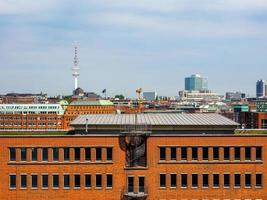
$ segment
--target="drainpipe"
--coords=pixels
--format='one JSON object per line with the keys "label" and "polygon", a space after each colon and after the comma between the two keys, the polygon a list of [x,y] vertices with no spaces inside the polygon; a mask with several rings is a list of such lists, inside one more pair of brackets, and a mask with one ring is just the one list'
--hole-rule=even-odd
{"label": "drainpipe", "polygon": [[86,118],[86,134],[88,131],[88,118]]}

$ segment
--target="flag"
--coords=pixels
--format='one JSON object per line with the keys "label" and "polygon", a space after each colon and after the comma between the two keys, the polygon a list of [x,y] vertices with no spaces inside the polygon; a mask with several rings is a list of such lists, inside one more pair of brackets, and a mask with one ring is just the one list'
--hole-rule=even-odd
{"label": "flag", "polygon": [[106,93],[106,89],[105,89],[101,91],[103,92],[101,93]]}

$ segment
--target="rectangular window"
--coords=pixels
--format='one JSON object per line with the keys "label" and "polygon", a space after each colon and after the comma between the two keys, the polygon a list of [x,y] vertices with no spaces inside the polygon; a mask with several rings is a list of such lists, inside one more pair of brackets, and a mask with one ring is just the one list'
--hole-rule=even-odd
{"label": "rectangular window", "polygon": [[106,160],[108,161],[112,161],[113,157],[113,153],[112,151],[113,149],[111,147],[107,147],[109,148],[106,148]]}
{"label": "rectangular window", "polygon": [[138,192],[140,193],[144,193],[145,191],[145,177],[143,176],[139,176],[138,179]]}
{"label": "rectangular window", "polygon": [[192,187],[196,188],[197,186],[198,188],[198,174],[192,174]]}
{"label": "rectangular window", "polygon": [[45,146],[42,150],[42,160],[44,161],[48,161],[48,148],[46,147]]}
{"label": "rectangular window", "polygon": [[20,148],[20,151],[21,155],[20,154],[21,159],[19,160],[23,161],[26,161],[27,159],[27,149],[25,147],[21,147],[23,148]]}
{"label": "rectangular window", "polygon": [[100,174],[96,174],[96,187],[98,188],[102,188],[102,175]]}
{"label": "rectangular window", "polygon": [[76,161],[80,161],[80,148],[76,147],[78,148],[74,148],[74,160]]}
{"label": "rectangular window", "polygon": [[37,148],[31,148],[31,160],[33,161],[37,161]]}
{"label": "rectangular window", "polygon": [[172,147],[170,148],[171,152],[171,160],[176,160],[177,158],[176,147]]}
{"label": "rectangular window", "polygon": [[213,147],[213,160],[219,160],[219,147]]}
{"label": "rectangular window", "polygon": [[9,160],[12,161],[16,161],[16,149],[14,148],[10,148],[9,151]]}
{"label": "rectangular window", "polygon": [[245,187],[251,187],[251,174],[245,174]]}
{"label": "rectangular window", "polygon": [[208,188],[209,186],[209,174],[203,174],[202,177],[202,181],[203,185],[201,185],[205,188]]}
{"label": "rectangular window", "polygon": [[188,184],[187,178],[187,174],[181,174],[181,187],[186,188]]}
{"label": "rectangular window", "polygon": [[251,147],[245,147],[245,160],[251,160]]}
{"label": "rectangular window", "polygon": [[90,174],[86,174],[85,177],[85,187],[87,188],[91,188],[92,184],[91,179],[91,175]]}
{"label": "rectangular window", "polygon": [[16,187],[16,175],[10,175],[9,178],[9,185],[10,189],[15,189]]}
{"label": "rectangular window", "polygon": [[166,160],[166,148],[164,147],[160,147],[160,160]]}
{"label": "rectangular window", "polygon": [[213,187],[219,187],[220,186],[219,183],[220,185],[219,174],[213,174]]}
{"label": "rectangular window", "polygon": [[63,187],[65,188],[69,188],[70,186],[70,175],[68,174],[64,174],[63,177]]}
{"label": "rectangular window", "polygon": [[53,157],[53,161],[58,161],[59,159],[59,148],[55,147],[53,149],[52,147]]}
{"label": "rectangular window", "polygon": [[27,188],[27,175],[20,175],[20,184],[21,188]]}
{"label": "rectangular window", "polygon": [[175,188],[177,187],[177,175],[175,174],[170,174],[170,187]]}
{"label": "rectangular window", "polygon": [[38,176],[36,175],[31,175],[31,187],[33,188],[37,188],[38,186]]}
{"label": "rectangular window", "polygon": [[80,175],[79,174],[75,174],[74,177],[74,187],[76,188],[80,188]]}
{"label": "rectangular window", "polygon": [[52,175],[52,187],[55,188],[59,188],[59,175]]}
{"label": "rectangular window", "polygon": [[239,174],[234,174],[234,186],[236,187],[240,187],[241,185],[241,175]]}
{"label": "rectangular window", "polygon": [[198,160],[198,147],[192,147],[192,160]]}
{"label": "rectangular window", "polygon": [[230,174],[224,174],[224,187],[230,187]]}
{"label": "rectangular window", "polygon": [[234,147],[234,156],[235,160],[240,160],[240,159],[241,155],[240,157],[241,151],[240,147]]}
{"label": "rectangular window", "polygon": [[85,150],[85,159],[86,161],[90,161],[91,159],[91,148],[90,147],[86,147]]}
{"label": "rectangular window", "polygon": [[230,160],[230,147],[224,147],[224,160]]}
{"label": "rectangular window", "polygon": [[64,151],[64,161],[69,161],[70,159],[70,148],[65,147],[63,151]]}
{"label": "rectangular window", "polygon": [[187,160],[187,147],[181,147],[181,160]]}
{"label": "rectangular window", "polygon": [[96,148],[96,161],[101,161],[102,159],[102,148]]}
{"label": "rectangular window", "polygon": [[127,180],[128,178],[127,185],[127,189],[128,193],[133,193],[134,191],[134,177],[130,176],[128,176]]}
{"label": "rectangular window", "polygon": [[262,147],[256,147],[256,160],[262,160]]}
{"label": "rectangular window", "polygon": [[165,189],[166,185],[166,174],[160,174],[160,187],[164,187]]}
{"label": "rectangular window", "polygon": [[106,187],[108,188],[112,188],[113,186],[113,178],[112,174],[107,174],[106,177]]}
{"label": "rectangular window", "polygon": [[48,175],[42,175],[42,188],[48,188]]}
{"label": "rectangular window", "polygon": [[255,182],[257,183],[255,183],[256,187],[262,187],[262,174],[256,174],[256,178]]}
{"label": "rectangular window", "polygon": [[202,160],[209,160],[209,148],[207,147],[202,147]]}

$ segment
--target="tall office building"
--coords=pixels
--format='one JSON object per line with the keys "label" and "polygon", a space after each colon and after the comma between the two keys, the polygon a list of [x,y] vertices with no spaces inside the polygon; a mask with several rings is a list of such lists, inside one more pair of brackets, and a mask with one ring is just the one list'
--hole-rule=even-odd
{"label": "tall office building", "polygon": [[256,83],[256,97],[261,97],[266,96],[267,85],[267,81],[263,80],[258,80]]}
{"label": "tall office building", "polygon": [[207,78],[202,77],[198,74],[194,74],[192,75],[190,76],[192,77],[186,77],[185,80],[185,90],[194,91],[207,91],[208,89],[208,83]]}

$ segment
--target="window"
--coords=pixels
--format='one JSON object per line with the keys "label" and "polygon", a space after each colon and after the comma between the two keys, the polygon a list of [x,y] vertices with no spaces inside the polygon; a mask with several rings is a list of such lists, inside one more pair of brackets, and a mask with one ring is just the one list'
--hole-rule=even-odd
{"label": "window", "polygon": [[74,148],[74,160],[76,161],[80,161],[80,148]]}
{"label": "window", "polygon": [[102,175],[100,174],[96,174],[96,186],[97,188],[101,188],[102,186]]}
{"label": "window", "polygon": [[181,147],[181,159],[183,160],[187,160],[187,147]]}
{"label": "window", "polygon": [[15,189],[16,187],[16,175],[10,175],[9,178],[9,182],[10,180],[9,185],[10,189]]}
{"label": "window", "polygon": [[145,191],[145,177],[143,176],[139,176],[138,179],[138,192],[140,193],[144,193]]}
{"label": "window", "polygon": [[256,160],[262,160],[262,147],[256,147]]}
{"label": "window", "polygon": [[202,147],[202,159],[205,160],[209,160],[209,148],[207,147]]}
{"label": "window", "polygon": [[177,187],[177,175],[175,174],[170,174],[170,187],[175,188]]}
{"label": "window", "polygon": [[20,151],[21,155],[20,154],[21,157],[21,161],[26,161],[27,159],[27,149],[24,147],[23,146],[20,150],[22,151]]}
{"label": "window", "polygon": [[257,183],[255,183],[256,187],[262,187],[262,174],[256,174],[256,178],[255,182]]}
{"label": "window", "polygon": [[80,175],[79,174],[75,174],[74,177],[74,187],[76,188],[80,188]]}
{"label": "window", "polygon": [[187,179],[187,174],[181,174],[181,187],[185,188],[185,186],[186,188],[188,184]]}
{"label": "window", "polygon": [[234,147],[234,154],[235,158],[234,156],[235,160],[240,160],[240,154],[241,150],[240,152],[240,147]]}
{"label": "window", "polygon": [[172,147],[170,148],[171,152],[171,160],[176,160],[177,158],[176,147]]}
{"label": "window", "polygon": [[245,187],[251,187],[251,174],[245,174]]}
{"label": "window", "polygon": [[90,161],[91,159],[91,148],[90,147],[86,147],[85,150],[85,159],[86,161]]}
{"label": "window", "polygon": [[33,188],[37,188],[38,186],[38,176],[36,175],[31,175],[31,187]]}
{"label": "window", "polygon": [[106,177],[106,187],[108,188],[112,188],[113,186],[113,179],[112,174],[107,174]]}
{"label": "window", "polygon": [[230,147],[224,147],[224,160],[230,160]]}
{"label": "window", "polygon": [[48,175],[42,175],[42,188],[48,188]]}
{"label": "window", "polygon": [[52,178],[52,187],[55,188],[59,188],[59,175],[53,175]]}
{"label": "window", "polygon": [[113,148],[109,147],[107,148],[106,149],[106,160],[108,161],[112,161],[113,157],[113,154],[112,149]]}
{"label": "window", "polygon": [[31,148],[31,160],[33,161],[37,161],[37,148]]}
{"label": "window", "polygon": [[53,157],[53,161],[58,161],[59,159],[59,148],[55,147],[53,149],[52,147]]}
{"label": "window", "polygon": [[70,159],[70,148],[65,147],[63,151],[64,151],[64,161],[69,161]]}
{"label": "window", "polygon": [[160,147],[160,160],[166,160],[166,148],[164,147]]}
{"label": "window", "polygon": [[245,147],[245,160],[251,160],[251,147]]}
{"label": "window", "polygon": [[63,177],[63,187],[65,188],[69,188],[70,186],[70,175],[68,174],[64,174]]}
{"label": "window", "polygon": [[224,187],[230,187],[230,174],[224,174]]}
{"label": "window", "polygon": [[16,149],[14,148],[10,148],[9,151],[9,160],[12,161],[16,161]]}
{"label": "window", "polygon": [[203,174],[202,177],[202,183],[203,185],[202,186],[206,188],[209,187],[209,174]]}
{"label": "window", "polygon": [[196,147],[192,147],[192,160],[198,160],[198,148]]}
{"label": "window", "polygon": [[235,174],[234,177],[234,186],[236,187],[240,187],[241,185],[241,175],[239,174]]}
{"label": "window", "polygon": [[198,174],[192,174],[192,187],[196,188],[197,186],[198,188]]}
{"label": "window", "polygon": [[166,187],[166,174],[160,174],[160,187]]}
{"label": "window", "polygon": [[219,174],[213,174],[213,187],[219,187],[220,182],[219,179]]}
{"label": "window", "polygon": [[219,147],[213,147],[213,160],[219,160]]}
{"label": "window", "polygon": [[127,189],[128,193],[133,193],[134,191],[134,177],[130,176],[128,176],[127,181]]}
{"label": "window", "polygon": [[20,175],[20,184],[21,188],[27,188],[27,175]]}
{"label": "window", "polygon": [[48,161],[48,148],[46,147],[42,149],[42,160],[44,161]]}
{"label": "window", "polygon": [[92,186],[91,179],[91,175],[90,174],[86,174],[85,177],[85,186],[86,188],[90,188]]}
{"label": "window", "polygon": [[102,149],[100,148],[96,148],[96,161],[101,161],[102,159]]}

